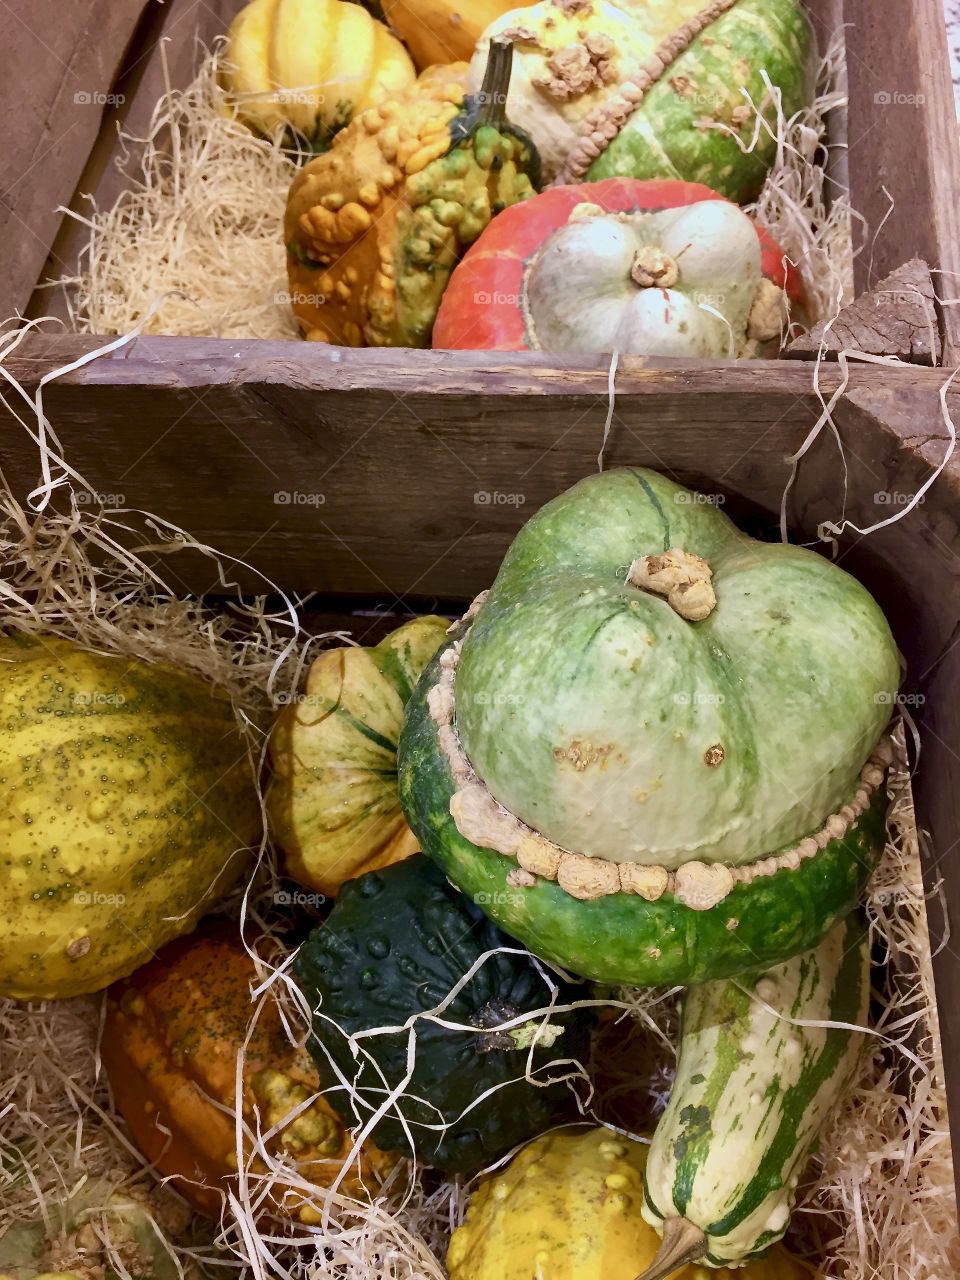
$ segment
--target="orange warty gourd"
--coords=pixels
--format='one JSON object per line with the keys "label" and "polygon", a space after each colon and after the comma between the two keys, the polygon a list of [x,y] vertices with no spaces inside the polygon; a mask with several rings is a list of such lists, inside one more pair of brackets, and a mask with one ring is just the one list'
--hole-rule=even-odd
{"label": "orange warty gourd", "polygon": [[500,210],[534,194],[538,162],[532,143],[508,124],[503,114],[512,56],[510,44],[494,44],[483,89],[475,98],[467,98],[463,65],[426,73],[414,88],[364,112],[336,136],[331,149],[302,168],[290,186],[284,226],[291,300],[300,327],[307,339],[351,346],[427,346],[442,292],[458,259]]}
{"label": "orange warty gourd", "polygon": [[[256,1006],[250,1001],[250,985],[256,974],[254,963],[243,947],[235,924],[213,924],[164,948],[152,962],[110,989],[101,1053],[115,1101],[139,1149],[197,1210],[216,1216],[238,1168],[234,1120],[236,1062]],[[282,1125],[267,1145],[272,1154],[290,1156],[298,1174],[320,1188],[332,1184],[353,1144],[341,1121],[322,1098],[317,1098],[287,1124],[282,1121],[318,1089],[318,1077],[308,1055],[289,1044],[276,1003],[268,996],[245,1051],[242,1109],[249,1130],[263,1132]],[[344,1194],[364,1198],[373,1191],[397,1160],[366,1144],[338,1187]],[[275,1184],[270,1209],[306,1222],[315,1222],[319,1214],[299,1193]],[[263,1162],[245,1151],[245,1164],[252,1173],[265,1171]]]}

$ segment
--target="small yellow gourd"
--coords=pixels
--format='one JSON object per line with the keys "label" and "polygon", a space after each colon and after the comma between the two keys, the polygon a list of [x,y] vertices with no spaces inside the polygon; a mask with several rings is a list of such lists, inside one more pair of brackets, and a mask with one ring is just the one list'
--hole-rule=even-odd
{"label": "small yellow gourd", "polygon": [[424,667],[446,638],[448,621],[429,615],[399,627],[376,647],[344,646],[322,652],[310,668],[305,691],[280,712],[271,737],[270,752],[274,771],[268,795],[268,810],[272,830],[285,855],[287,872],[305,886],[333,896],[347,879],[382,868],[417,851],[419,844],[405,822],[399,801],[396,750],[406,702]]}
{"label": "small yellow gourd", "polygon": [[257,131],[269,135],[279,127],[290,128],[310,141],[315,149],[325,149],[334,134],[360,112],[383,101],[413,84],[417,73],[400,40],[359,5],[339,0],[251,0],[235,18],[229,30],[224,85],[240,119]]}
{"label": "small yellow gourd", "polygon": [[[603,1128],[567,1129],[550,1132],[527,1145],[504,1170],[482,1184],[471,1200],[465,1222],[453,1234],[446,1261],[450,1280],[633,1280],[651,1264],[660,1244],[659,1234],[642,1219],[643,1173],[648,1147]],[[767,1256],[734,1271],[689,1265],[676,1272],[673,1280],[817,1280],[816,1273],[777,1245]]]}

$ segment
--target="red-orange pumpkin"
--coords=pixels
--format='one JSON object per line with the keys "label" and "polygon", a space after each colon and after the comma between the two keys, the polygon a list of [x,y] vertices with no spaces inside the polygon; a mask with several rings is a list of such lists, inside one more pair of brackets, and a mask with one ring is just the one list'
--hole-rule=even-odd
{"label": "red-orange pumpkin", "polygon": [[[168,945],[148,964],[110,989],[101,1052],[115,1102],[140,1150],[189,1202],[202,1213],[219,1214],[224,1192],[233,1185],[238,1167],[234,1117],[237,1060],[254,1010],[249,987],[256,974],[255,965],[240,942],[237,925],[208,924],[199,932]],[[267,1144],[272,1153],[287,1153],[299,1176],[321,1188],[332,1184],[353,1144],[340,1119],[321,1096],[291,1116],[319,1088],[316,1070],[305,1051],[290,1045],[275,1001],[268,999],[247,1045],[244,1059],[242,1113],[254,1132],[254,1107],[259,1114],[261,1133],[279,1127]],[[381,1178],[397,1162],[368,1143],[339,1186],[343,1194],[361,1197],[376,1193]],[[317,1220],[317,1211],[300,1192],[286,1191],[275,1182],[270,1207],[310,1223]],[[258,1156],[249,1166],[254,1173],[265,1171]]]}
{"label": "red-orange pumpkin", "polygon": [[615,179],[556,187],[498,214],[452,274],[433,327],[433,348],[555,351],[713,357],[778,353],[788,302],[794,320],[804,301],[799,275],[780,247],[739,208],[702,184],[668,180]]}

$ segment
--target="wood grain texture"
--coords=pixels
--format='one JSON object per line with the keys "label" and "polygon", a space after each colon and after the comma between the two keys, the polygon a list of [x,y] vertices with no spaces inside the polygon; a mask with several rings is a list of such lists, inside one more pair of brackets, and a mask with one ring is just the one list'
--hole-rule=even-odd
{"label": "wood grain texture", "polygon": [[149,0],[93,0],[65,5],[61,0],[10,0],[0,7],[0,47],[4,55],[6,72],[0,80],[0,111],[5,123],[3,172],[0,181],[0,241],[3,245],[4,272],[0,281],[0,320],[25,310],[63,216],[56,210],[70,201],[88,155],[97,138],[124,54]]}
{"label": "wood grain texture", "polygon": [[[208,47],[225,31],[245,0],[169,0],[160,6],[154,4],[138,30],[135,44],[129,51],[115,88],[122,101],[105,112],[100,132],[74,185],[64,194],[62,202],[79,215],[89,217],[92,207],[110,209],[137,174],[143,149],[140,141],[150,134],[153,114],[167,87],[186,88],[196,74],[200,46]],[[87,229],[74,218],[64,217],[38,281],[53,281],[75,275],[88,235]],[[63,288],[39,286],[30,302],[29,315],[49,315],[67,321],[71,312]],[[118,132],[121,128],[128,138],[123,149],[118,146]]]}
{"label": "wood grain texture", "polygon": [[880,356],[892,356],[907,362],[931,365],[940,364],[942,347],[936,310],[934,285],[929,269],[921,259],[914,258],[886,277],[867,292],[859,295],[846,304],[833,319],[821,322],[792,342],[784,354],[786,358],[814,359],[821,356],[826,359],[837,359],[840,352],[852,350]]}
{"label": "wood grain texture", "polygon": [[[876,0],[844,0],[849,88],[849,176],[852,207],[867,219],[868,231],[864,248],[854,267],[858,292],[867,290],[913,255],[921,257],[932,267],[938,296],[948,301],[960,298],[960,162],[942,0],[910,0],[881,18]],[[955,306],[941,309],[945,365],[960,363],[960,313]]]}

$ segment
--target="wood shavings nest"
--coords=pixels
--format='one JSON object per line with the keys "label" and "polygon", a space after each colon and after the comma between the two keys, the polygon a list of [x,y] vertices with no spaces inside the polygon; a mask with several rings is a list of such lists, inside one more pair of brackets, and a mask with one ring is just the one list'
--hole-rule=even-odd
{"label": "wood shavings nest", "polygon": [[297,169],[296,159],[283,148],[281,135],[269,141],[256,136],[233,116],[218,80],[223,44],[202,59],[197,77],[185,91],[168,90],[156,105],[146,139],[126,138],[118,162],[130,184],[112,208],[70,214],[90,229],[77,276],[61,280],[74,327],[81,332],[120,335],[141,322],[158,299],[163,303],[142,328],[145,333],[232,338],[290,339],[299,336],[288,301],[285,251],[282,230],[287,191]]}
{"label": "wood shavings nest", "polygon": [[[197,77],[185,91],[169,90],[157,104],[146,143],[130,138],[124,168],[131,185],[113,207],[78,218],[90,229],[79,275],[61,280],[75,328],[85,333],[118,334],[131,330],[157,305],[142,331],[184,336],[294,338],[298,336],[289,301],[282,230],[287,191],[298,167],[279,134],[271,141],[256,137],[232,116],[218,78],[225,51],[222,42],[204,56]],[[852,294],[851,216],[847,196],[827,170],[832,149],[826,139],[846,107],[844,47],[839,35],[821,62],[814,102],[790,119],[783,117],[777,89],[769,93],[777,112],[764,108],[777,142],[777,158],[757,203],[746,210],[773,235],[798,267],[806,289],[811,321],[830,318]]]}
{"label": "wood shavings nest", "polygon": [[[939,1280],[960,1274],[960,1245],[918,842],[907,777],[895,779],[888,845],[867,902],[875,939],[890,955],[890,979],[876,992],[878,1015],[873,1054],[861,1084],[825,1135],[796,1216],[791,1243],[844,1280]],[[233,568],[181,531],[141,512],[97,508],[83,479],[70,469],[53,427],[9,380],[0,395],[38,444],[40,483],[26,506],[0,482],[1,626],[57,634],[106,651],[177,661],[229,689],[255,759],[261,760],[272,709],[298,688],[310,647],[291,600],[269,607],[266,596],[220,613],[176,599],[162,575],[169,556],[204,553],[219,564],[223,583]],[[131,1145],[112,1105],[99,1063],[102,996],[29,1006],[0,1000],[0,1271],[13,1226],[31,1220],[55,1225],[62,1207],[90,1179],[103,1178],[124,1191],[156,1194],[156,1179]],[[322,1219],[317,1227],[256,1219],[252,1206],[260,1191],[255,1178],[242,1176],[218,1226],[180,1228],[158,1201],[154,1218],[183,1277],[273,1276],[299,1280],[443,1280],[446,1242],[463,1217],[473,1184],[411,1166],[384,1195],[367,1203],[303,1184]],[[669,1091],[676,1030],[676,993],[596,990],[596,999],[610,1005],[596,1056],[594,1114],[630,1133],[649,1129]],[[273,849],[264,842],[256,875],[222,909],[233,919],[245,912],[249,929],[274,934],[284,955]],[[262,971],[266,998],[280,1000],[300,1038],[307,1028],[281,963]],[[290,1187],[292,1169],[258,1142],[255,1149],[270,1177]],[[28,328],[0,332],[0,366]],[[255,1152],[243,1148],[236,1153],[242,1172]],[[628,1055],[617,1064],[615,1045]]]}

